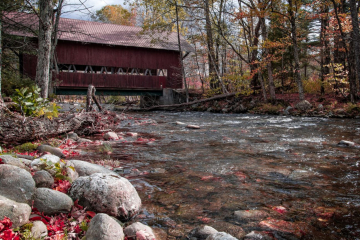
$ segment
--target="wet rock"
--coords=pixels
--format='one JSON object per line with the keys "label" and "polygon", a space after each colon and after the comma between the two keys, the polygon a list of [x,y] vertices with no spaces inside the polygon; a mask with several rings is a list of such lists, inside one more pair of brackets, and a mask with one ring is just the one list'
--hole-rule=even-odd
{"label": "wet rock", "polygon": [[104,134],[104,139],[107,140],[119,140],[119,139],[118,135],[114,132],[108,132]]}
{"label": "wet rock", "polygon": [[240,210],[234,212],[235,218],[240,221],[259,220],[261,220],[269,216],[269,215],[266,211],[260,210]]}
{"label": "wet rock", "polygon": [[315,176],[314,175],[314,173],[306,170],[301,169],[297,169],[293,171],[288,177],[293,180],[298,180],[311,177]]}
{"label": "wet rock", "polygon": [[0,220],[3,220],[5,216],[9,218],[12,222],[13,223],[12,228],[15,228],[21,226],[29,221],[29,219],[31,212],[31,208],[28,204],[24,203],[19,203],[0,195]]}
{"label": "wet rock", "polygon": [[70,161],[67,161],[65,165],[65,168],[67,176],[70,180],[70,182],[72,182],[76,180],[79,176],[78,172],[76,171],[74,163]]}
{"label": "wet rock", "polygon": [[89,139],[83,138],[78,138],[77,142],[80,143],[92,143],[93,141]]}
{"label": "wet rock", "polygon": [[299,238],[300,238],[305,235],[308,231],[306,227],[306,224],[302,222],[292,222],[286,221],[269,218],[265,220],[264,220],[259,223],[259,226],[263,228],[281,232],[291,234]]}
{"label": "wet rock", "polygon": [[69,160],[69,161],[75,168],[75,169],[79,176],[89,176],[95,173],[114,174],[116,173],[112,171],[99,165],[79,160]]}
{"label": "wet rock", "polygon": [[286,115],[289,115],[290,113],[293,109],[293,107],[289,106],[284,110],[284,114]]}
{"label": "wet rock", "polygon": [[220,232],[225,232],[239,239],[243,238],[245,235],[246,234],[242,227],[241,227],[237,225],[232,224],[228,222],[227,222],[218,221],[213,224],[212,225]]}
{"label": "wet rock", "polygon": [[185,125],[187,124],[182,122],[176,121],[176,124],[179,125]]}
{"label": "wet rock", "polygon": [[350,141],[345,140],[341,140],[338,144],[340,146],[355,146],[355,143]]}
{"label": "wet rock", "polygon": [[86,240],[122,240],[124,239],[124,235],[123,230],[121,226],[118,222],[108,215],[103,213],[98,213],[91,221],[88,229],[85,236]]}
{"label": "wet rock", "polygon": [[130,219],[137,214],[141,206],[141,200],[136,190],[128,180],[115,174],[106,174],[96,173],[89,176],[80,177],[72,183],[72,185],[69,194],[74,201],[78,199],[80,204],[90,210],[97,212],[106,213],[112,216],[122,219]]}
{"label": "wet rock", "polygon": [[203,226],[199,227],[198,227],[190,231],[190,234],[189,232],[188,237],[189,239],[194,238],[198,240],[204,240],[209,236],[218,232],[217,230],[210,226],[206,225]]}
{"label": "wet rock", "polygon": [[200,126],[196,125],[187,125],[186,128],[193,129],[200,129]]}
{"label": "wet rock", "polygon": [[44,144],[39,146],[38,145],[37,150],[42,153],[48,152],[60,158],[66,158],[66,157],[63,153],[61,149],[53,147],[49,145]]}
{"label": "wet rock", "polygon": [[151,173],[164,173],[167,171],[165,169],[161,168],[156,168],[152,170]]}
{"label": "wet rock", "polygon": [[37,171],[33,176],[33,178],[35,182],[37,188],[51,188],[54,183],[54,180],[51,174],[48,172],[44,170],[40,170],[42,171]]}
{"label": "wet rock", "polygon": [[295,105],[295,108],[302,111],[306,111],[312,108],[312,106],[307,100],[303,100],[299,102]]}
{"label": "wet rock", "polygon": [[124,232],[127,237],[136,237],[136,239],[151,240],[155,240],[156,238],[154,234],[152,229],[150,227],[139,222],[136,222],[132,224],[124,229]]}
{"label": "wet rock", "polygon": [[29,168],[23,163],[28,161],[27,159],[17,158],[10,155],[1,155],[0,158],[1,159],[3,164],[7,164],[19,167],[26,170],[29,170]]}
{"label": "wet rock", "polygon": [[[60,158],[57,156],[50,154],[46,154],[36,159],[31,163],[31,167],[36,171],[44,169],[47,165],[53,165],[57,163],[60,163]],[[51,171],[50,172],[51,174]]]}
{"label": "wet rock", "polygon": [[127,132],[126,135],[127,136],[133,137],[137,137],[138,135],[138,133],[131,132]]}
{"label": "wet rock", "polygon": [[244,237],[244,240],[272,240],[274,239],[265,232],[253,231],[251,232]]}
{"label": "wet rock", "polygon": [[320,113],[321,112],[324,110],[324,106],[321,104],[320,103],[317,107],[317,109]]}
{"label": "wet rock", "polygon": [[7,198],[20,203],[24,203],[31,204],[33,196],[35,192],[35,182],[32,177],[30,173],[23,169],[18,167],[6,164],[0,164],[0,195]]}
{"label": "wet rock", "polygon": [[31,235],[33,239],[43,239],[48,236],[48,232],[47,227],[42,221],[35,221],[31,223],[33,224],[33,225],[31,229]]}
{"label": "wet rock", "polygon": [[210,235],[205,239],[208,240],[238,240],[238,239],[232,236],[231,235],[224,232],[217,232],[219,233],[215,233]]}
{"label": "wet rock", "polygon": [[66,213],[70,211],[74,203],[73,202],[71,198],[67,195],[61,192],[54,190],[46,188],[37,188],[36,191],[34,198],[34,207],[36,207],[39,211],[44,213],[44,214],[49,215],[66,212],[64,213]]}

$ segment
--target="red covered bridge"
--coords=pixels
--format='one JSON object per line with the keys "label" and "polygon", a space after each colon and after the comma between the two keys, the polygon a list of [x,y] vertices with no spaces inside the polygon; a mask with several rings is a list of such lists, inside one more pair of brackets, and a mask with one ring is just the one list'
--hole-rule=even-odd
{"label": "red covered bridge", "polygon": [[[181,89],[183,86],[180,65],[180,55],[176,33],[159,32],[155,33],[144,33],[142,28],[95,22],[71,19],[61,18],[59,26],[59,34],[55,57],[57,69],[53,69],[53,77],[56,94],[76,95],[85,94],[89,84],[95,85],[98,94],[111,95],[162,95],[162,88]],[[36,55],[24,55],[23,62],[24,73],[34,78],[36,69]],[[36,16],[28,14],[16,15],[19,23],[23,17],[28,22],[33,22],[32,26],[37,26],[38,20]],[[192,51],[192,47],[181,37],[182,50],[187,53]],[[30,35],[18,32],[14,35]]]}

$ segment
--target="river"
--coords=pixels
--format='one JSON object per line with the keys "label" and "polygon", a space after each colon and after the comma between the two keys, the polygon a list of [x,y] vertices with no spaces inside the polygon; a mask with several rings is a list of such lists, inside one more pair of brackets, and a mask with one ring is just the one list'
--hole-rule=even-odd
{"label": "river", "polygon": [[[252,231],[256,231],[276,239],[360,239],[360,193],[359,188],[360,150],[358,146],[338,146],[341,139],[360,143],[360,121],[355,119],[333,119],[283,116],[265,116],[245,114],[221,114],[190,112],[173,113],[165,112],[153,112],[144,114],[131,114],[134,119],[123,122],[118,128],[118,132],[137,132],[141,138],[156,140],[146,144],[133,142],[129,136],[126,140],[112,145],[113,153],[109,155],[94,152],[91,159],[115,159],[116,161],[102,161],[107,164],[119,166],[118,171],[130,180],[137,189],[143,202],[143,208],[138,220],[158,229],[168,239],[179,239],[196,226],[203,223],[212,226],[220,231],[226,231],[239,238]],[[266,212],[269,220],[277,222],[275,227],[267,227],[260,223],[262,219],[238,219],[233,215],[236,210],[260,210]],[[175,123],[178,122],[200,125],[200,129],[190,129]],[[297,228],[301,233],[293,233],[286,224],[291,222],[291,228]],[[145,119],[153,119],[157,123],[152,123]]]}

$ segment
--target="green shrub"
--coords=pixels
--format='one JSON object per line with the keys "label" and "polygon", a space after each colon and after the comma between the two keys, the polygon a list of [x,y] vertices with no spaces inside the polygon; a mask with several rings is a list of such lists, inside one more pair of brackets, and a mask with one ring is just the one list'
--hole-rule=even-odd
{"label": "green shrub", "polygon": [[30,142],[26,143],[25,143],[21,145],[15,147],[14,149],[22,153],[23,152],[30,152],[36,150],[36,148],[39,146],[36,144],[34,144]]}

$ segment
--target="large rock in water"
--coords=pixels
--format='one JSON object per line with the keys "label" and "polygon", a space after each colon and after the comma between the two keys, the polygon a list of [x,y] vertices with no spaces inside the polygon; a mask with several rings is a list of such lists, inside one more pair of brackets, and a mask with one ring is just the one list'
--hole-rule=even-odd
{"label": "large rock in water", "polygon": [[141,206],[141,200],[136,190],[128,180],[115,174],[106,174],[96,173],[92,175],[80,177],[73,182],[69,194],[74,201],[78,199],[80,204],[88,209],[96,212],[105,213],[123,219],[130,219],[136,214],[137,214]]}
{"label": "large rock in water", "polygon": [[90,224],[85,236],[86,240],[122,240],[124,239],[124,235],[123,230],[119,223],[111,217],[107,215],[108,214],[99,213],[91,220]]}
{"label": "large rock in water", "polygon": [[31,207],[27,204],[23,203],[19,203],[2,196],[0,196],[0,220],[3,220],[5,216],[9,218],[12,222],[13,223],[12,228],[15,228],[21,226],[29,221],[29,219],[31,212]]}
{"label": "large rock in water", "polygon": [[147,240],[155,240],[156,238],[154,234],[152,229],[150,227],[139,222],[135,222],[124,229],[124,231],[125,235],[129,238],[133,238]]}
{"label": "large rock in water", "polygon": [[75,169],[79,176],[89,176],[95,173],[111,174],[115,174],[114,172],[102,166],[95,164],[90,163],[85,161],[77,160],[69,160],[70,163],[72,163]]}
{"label": "large rock in water", "polygon": [[71,198],[67,195],[61,192],[54,190],[46,188],[37,188],[36,191],[34,198],[34,207],[38,209],[38,211],[42,212],[47,215],[51,215],[53,214],[65,212],[65,213],[70,212],[71,208],[74,204]]}
{"label": "large rock in water", "polygon": [[30,173],[23,169],[15,166],[4,164],[0,164],[0,195],[20,203],[26,203],[31,205],[32,199],[35,192],[35,182],[32,177]]}

